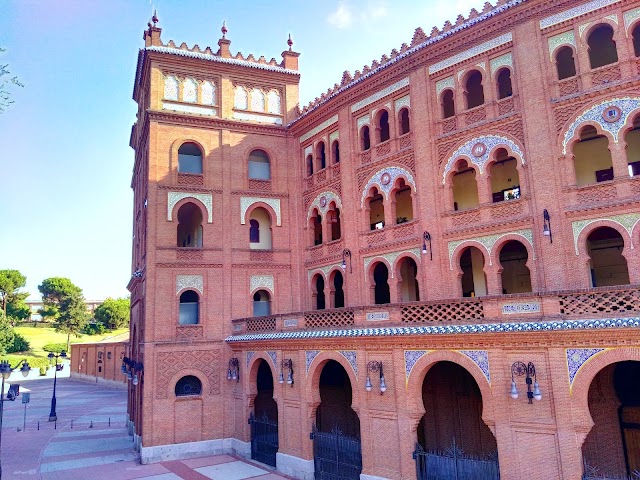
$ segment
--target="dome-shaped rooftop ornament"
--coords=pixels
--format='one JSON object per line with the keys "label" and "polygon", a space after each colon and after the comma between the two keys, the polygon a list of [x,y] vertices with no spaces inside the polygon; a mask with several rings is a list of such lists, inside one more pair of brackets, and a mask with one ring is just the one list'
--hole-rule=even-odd
{"label": "dome-shaped rooftop ornament", "polygon": [[293,42],[291,38],[291,34],[289,34],[288,38],[287,43],[289,47],[289,51],[292,51],[292,48]]}
{"label": "dome-shaped rooftop ornament", "polygon": [[155,27],[159,20],[157,16],[157,12],[158,11],[154,10],[154,13],[152,17],[153,26]]}
{"label": "dome-shaped rooftop ornament", "polygon": [[228,29],[226,27],[226,21],[223,21],[223,25],[221,29],[222,35],[223,35],[222,38],[225,39],[226,39],[226,34],[228,31]]}

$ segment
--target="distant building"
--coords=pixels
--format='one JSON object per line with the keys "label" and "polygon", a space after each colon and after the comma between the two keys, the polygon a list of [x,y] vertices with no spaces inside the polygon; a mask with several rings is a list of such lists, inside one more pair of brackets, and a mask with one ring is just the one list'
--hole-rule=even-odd
{"label": "distant building", "polygon": [[[42,321],[42,317],[38,311],[43,308],[44,304],[41,299],[37,301],[31,300],[27,300],[25,303],[29,306],[30,312],[30,316],[29,321],[34,322],[38,322]],[[84,300],[87,306],[87,310],[90,312],[92,316],[96,308],[104,302],[104,300]]]}

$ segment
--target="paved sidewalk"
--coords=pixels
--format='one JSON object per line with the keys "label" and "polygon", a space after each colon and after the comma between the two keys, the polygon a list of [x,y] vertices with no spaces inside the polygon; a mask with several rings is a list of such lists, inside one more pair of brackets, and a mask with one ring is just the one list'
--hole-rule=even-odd
{"label": "paved sidewalk", "polygon": [[131,480],[135,479],[160,480],[242,480],[246,479],[267,480],[282,480],[288,478],[274,473],[262,464],[251,463],[231,455],[221,455],[146,465],[140,465],[132,440],[125,429],[126,411],[126,391],[70,379],[59,379],[56,387],[58,424],[48,421],[53,384],[53,380],[23,381],[21,385],[31,390],[31,400],[27,407],[26,429],[22,431],[23,426],[24,406],[21,402],[22,395],[14,402],[4,401],[4,418],[1,456],[4,480]]}

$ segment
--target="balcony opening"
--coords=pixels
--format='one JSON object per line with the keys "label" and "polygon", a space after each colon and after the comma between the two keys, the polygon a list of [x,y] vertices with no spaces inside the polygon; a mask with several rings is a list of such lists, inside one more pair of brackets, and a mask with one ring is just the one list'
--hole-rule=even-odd
{"label": "balcony opening", "polygon": [[531,278],[529,269],[526,264],[528,259],[528,253],[526,247],[519,241],[512,240],[505,243],[500,251],[499,259],[502,269],[501,275],[502,285],[502,294],[527,293],[532,291]]}
{"label": "balcony opening", "polygon": [[640,115],[634,119],[633,125],[633,129],[628,132],[625,137],[626,144],[627,146],[626,151],[629,175],[631,178],[640,175]]}
{"label": "balcony opening", "polygon": [[193,203],[189,202],[181,206],[178,212],[177,241],[177,246],[185,248],[202,248],[202,241],[203,233],[202,224],[203,216],[199,207]]}
{"label": "balcony opening", "polygon": [[325,146],[324,142],[319,142],[316,149],[317,166],[317,170],[321,170],[325,168],[326,168],[326,159]]}
{"label": "balcony opening", "polygon": [[388,278],[389,274],[387,266],[383,262],[378,262],[375,266],[373,274],[375,286],[374,287],[374,304],[386,304],[390,303],[390,288],[388,282]]}
{"label": "balcony opening", "polygon": [[316,275],[314,283],[316,301],[315,304],[315,309],[320,310],[325,309],[325,285],[324,278],[320,275]]}
{"label": "balcony opening", "polygon": [[384,142],[390,139],[390,135],[389,114],[385,109],[378,113],[377,120],[378,118],[376,131],[378,138],[378,143]]}
{"label": "balcony opening", "polygon": [[568,78],[576,76],[576,69],[573,48],[566,46],[559,49],[556,55],[556,65],[558,77],[558,80],[562,80]]}
{"label": "balcony opening", "polygon": [[369,213],[369,221],[371,230],[383,229],[385,216],[384,215],[384,198],[375,187],[371,189],[371,193],[368,199]]}
{"label": "balcony opening", "polygon": [[203,172],[202,152],[199,146],[194,143],[185,143],[180,146],[178,152],[178,173],[198,174],[202,174]]}
{"label": "balcony opening", "polygon": [[307,175],[308,177],[312,176],[314,171],[313,164],[313,157],[310,153],[306,158]]}
{"label": "balcony opening", "polygon": [[320,214],[315,208],[310,219],[310,226],[312,233],[312,239],[314,247],[323,243],[322,232],[322,218]]}
{"label": "balcony opening", "polygon": [[340,156],[339,141],[335,140],[332,145],[332,149],[333,161],[334,164],[338,164],[340,161]]}
{"label": "balcony opening", "polygon": [[330,227],[331,237],[331,241],[339,240],[341,237],[341,222],[340,211],[335,204],[335,202],[331,202],[329,210],[327,216]]}
{"label": "balcony opening", "polygon": [[499,71],[497,78],[498,90],[498,99],[502,99],[510,97],[513,95],[511,72],[508,68],[504,68]]}
{"label": "balcony opening", "polygon": [[519,173],[517,169],[517,161],[514,157],[510,156],[506,150],[501,148],[496,151],[496,162],[490,165],[490,173],[492,193],[492,198],[494,203],[508,200],[512,200],[520,198],[520,190]]}
{"label": "balcony opening", "polygon": [[616,44],[613,38],[614,34],[613,28],[608,25],[604,24],[594,29],[590,34],[587,41],[589,49],[590,66],[593,69],[618,62],[618,57]]}
{"label": "balcony opening", "polygon": [[199,324],[199,296],[194,290],[186,290],[180,295],[179,302],[179,324],[182,325]]}
{"label": "balcony opening", "polygon": [[265,290],[259,290],[253,294],[253,316],[267,316],[271,314],[271,305],[270,294]]}
{"label": "balcony opening", "polygon": [[468,75],[465,85],[465,95],[467,103],[467,109],[471,109],[483,105],[485,101],[484,96],[484,91],[482,81],[482,75],[479,71],[475,70]]}
{"label": "balcony opening", "polygon": [[260,206],[251,211],[249,223],[249,240],[250,238],[249,248],[253,250],[272,250],[272,224],[271,217],[268,211]]}
{"label": "balcony opening", "polygon": [[336,308],[343,308],[345,305],[345,296],[343,287],[344,283],[344,279],[342,273],[336,270],[333,275],[333,298],[334,296],[333,307]]}
{"label": "balcony opening", "polygon": [[442,95],[442,108],[443,118],[446,119],[454,116],[455,112],[454,95],[452,90],[446,89]]}
{"label": "balcony opening", "polygon": [[410,186],[406,185],[404,179],[399,179],[396,184],[396,188],[394,193],[394,197],[396,213],[395,217],[396,219],[396,224],[399,224],[413,221],[413,214],[412,191]]}
{"label": "balcony opening", "polygon": [[274,380],[273,373],[267,361],[261,359],[259,365],[256,380],[257,394],[254,400],[254,407],[255,417],[259,420],[266,418],[273,423],[277,423],[278,416],[277,403],[273,398],[274,386]]}
{"label": "balcony opening", "polygon": [[371,147],[369,126],[364,126],[361,130],[360,134],[361,142],[361,147],[362,151],[368,151]]}
{"label": "balcony opening", "polygon": [[622,254],[624,247],[624,240],[621,234],[616,230],[610,227],[600,227],[591,232],[587,239],[587,249],[590,260],[589,264],[590,268],[591,287],[625,285],[630,283],[628,268],[626,259]]}
{"label": "balcony opening", "polygon": [[467,247],[462,253],[460,257],[460,266],[462,270],[461,284],[463,297],[475,297],[487,295],[487,285],[485,273],[483,269],[485,261],[483,253],[477,247]]}
{"label": "balcony opening", "polygon": [[632,34],[633,40],[634,54],[636,57],[640,57],[640,23],[638,23],[634,28]]}
{"label": "balcony opening", "polygon": [[476,171],[470,167],[466,160],[462,159],[457,162],[455,172],[452,178],[452,187],[454,206],[454,210],[463,210],[479,207],[478,189],[476,179]]}
{"label": "balcony opening", "polygon": [[613,170],[611,154],[608,147],[609,141],[607,137],[603,135],[599,135],[594,126],[585,126],[580,133],[580,140],[573,145],[574,162],[577,186],[584,186],[613,179]]}
{"label": "balcony opening", "polygon": [[417,277],[418,269],[416,262],[412,258],[406,257],[401,260],[399,268],[400,284],[399,283],[400,296],[401,302],[420,301],[419,290],[419,285]]}
{"label": "balcony opening", "polygon": [[399,130],[401,135],[404,135],[410,132],[410,127],[409,110],[406,108],[401,108],[399,116]]}

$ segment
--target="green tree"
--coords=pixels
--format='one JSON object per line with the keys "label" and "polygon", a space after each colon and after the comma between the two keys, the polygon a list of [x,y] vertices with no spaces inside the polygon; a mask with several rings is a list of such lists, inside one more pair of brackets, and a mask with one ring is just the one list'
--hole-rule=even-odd
{"label": "green tree", "polygon": [[94,314],[96,322],[101,323],[108,329],[114,329],[128,327],[130,316],[130,300],[127,298],[119,298],[115,299],[111,298],[107,298],[104,302],[95,309]]}
{"label": "green tree", "polygon": [[14,331],[8,319],[3,312],[0,312],[0,355],[6,354],[9,348],[13,345],[14,337]]}
{"label": "green tree", "polygon": [[[23,87],[24,85],[18,80],[17,76],[10,77],[9,64],[0,64],[0,113],[4,112],[5,109],[14,102],[11,98],[11,93],[8,89],[13,86]],[[0,54],[6,50],[0,47]]]}
{"label": "green tree", "polygon": [[[20,295],[25,295],[18,292],[18,290],[26,285],[26,277],[17,270],[12,270],[9,269],[5,270],[0,270],[0,306],[5,316],[7,316],[7,304],[16,301]],[[25,296],[21,298],[24,300]]]}
{"label": "green tree", "polygon": [[7,303],[7,313],[8,319],[14,327],[16,322],[23,321],[29,319],[31,312],[30,307],[26,304],[25,300],[30,295],[27,293],[20,293],[15,295],[13,299]]}
{"label": "green tree", "polygon": [[70,337],[72,334],[79,337],[89,318],[89,314],[80,288],[72,283],[68,278],[58,277],[53,277],[44,280],[38,288],[42,296],[44,306],[40,313],[45,317],[53,318],[55,330],[67,334],[67,351],[69,351],[70,343]]}

